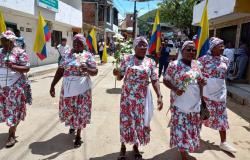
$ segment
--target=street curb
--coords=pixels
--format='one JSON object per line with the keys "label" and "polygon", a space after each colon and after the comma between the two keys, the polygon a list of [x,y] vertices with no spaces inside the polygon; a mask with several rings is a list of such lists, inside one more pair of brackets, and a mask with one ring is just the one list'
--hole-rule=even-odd
{"label": "street curb", "polygon": [[52,72],[55,72],[57,70],[58,66],[57,64],[51,64],[49,65],[40,66],[36,67],[32,67],[30,70],[30,72],[28,72],[28,77],[32,77],[39,76]]}
{"label": "street curb", "polygon": [[57,70],[57,68],[51,68],[53,69],[49,69],[45,70],[32,73],[28,73],[28,77],[34,77],[43,75],[48,73],[53,72]]}
{"label": "street curb", "polygon": [[[43,75],[51,72],[55,72],[56,71],[58,67],[58,63],[54,63],[52,64],[44,65],[30,68],[30,72],[27,73],[28,77],[34,77]],[[113,61],[114,60],[109,57],[108,61],[109,59],[108,63],[112,63]],[[95,59],[98,64],[98,60],[99,56],[95,55]]]}
{"label": "street curb", "polygon": [[235,85],[228,85],[227,88],[227,93],[228,97],[232,98],[232,100],[233,100],[237,103],[243,105],[250,105],[250,100],[244,95],[242,95],[242,92],[245,92],[239,88],[234,86]]}

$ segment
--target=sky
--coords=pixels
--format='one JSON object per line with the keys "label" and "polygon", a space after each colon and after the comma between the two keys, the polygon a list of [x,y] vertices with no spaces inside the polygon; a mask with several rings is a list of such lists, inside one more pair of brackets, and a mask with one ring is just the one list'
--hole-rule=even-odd
{"label": "sky", "polygon": [[[125,17],[125,13],[127,12],[129,13],[133,13],[134,9],[134,1],[132,0],[114,0],[114,4],[119,11],[119,19],[124,19]],[[149,11],[157,8],[157,4],[163,1],[161,0],[150,0],[152,1],[144,2],[137,2],[137,11],[139,12],[138,15],[140,16],[148,12]]]}

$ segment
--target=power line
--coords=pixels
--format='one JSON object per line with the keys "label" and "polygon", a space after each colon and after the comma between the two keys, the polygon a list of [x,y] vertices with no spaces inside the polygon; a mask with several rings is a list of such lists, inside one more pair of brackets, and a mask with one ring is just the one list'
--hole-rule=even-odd
{"label": "power line", "polygon": [[119,0],[118,0],[113,1],[117,3],[116,4],[120,9],[124,11],[124,15],[123,15],[124,17],[127,11],[124,7]]}

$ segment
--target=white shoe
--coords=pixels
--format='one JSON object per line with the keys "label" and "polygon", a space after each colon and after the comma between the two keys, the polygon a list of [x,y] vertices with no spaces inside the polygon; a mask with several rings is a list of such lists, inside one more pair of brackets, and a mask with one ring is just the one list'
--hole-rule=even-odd
{"label": "white shoe", "polygon": [[219,147],[221,148],[219,149],[221,149],[228,152],[235,153],[236,153],[236,149],[229,144],[230,143],[224,142],[222,143],[221,143]]}

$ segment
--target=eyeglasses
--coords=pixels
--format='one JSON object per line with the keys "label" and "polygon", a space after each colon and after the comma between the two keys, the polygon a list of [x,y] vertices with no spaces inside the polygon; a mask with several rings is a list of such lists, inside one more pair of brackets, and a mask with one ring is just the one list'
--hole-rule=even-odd
{"label": "eyeglasses", "polygon": [[147,45],[142,44],[144,45],[139,45],[136,47],[143,49],[147,48]]}
{"label": "eyeglasses", "polygon": [[195,49],[189,48],[187,49],[186,50],[186,51],[191,52],[192,51],[193,52],[197,52],[197,50]]}

